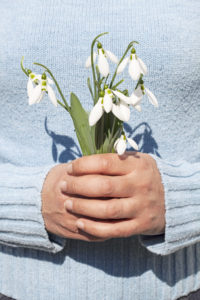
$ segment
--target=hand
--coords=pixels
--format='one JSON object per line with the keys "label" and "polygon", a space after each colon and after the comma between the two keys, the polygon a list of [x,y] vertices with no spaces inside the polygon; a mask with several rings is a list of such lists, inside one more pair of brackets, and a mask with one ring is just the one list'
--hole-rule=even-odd
{"label": "hand", "polygon": [[[76,224],[79,228],[89,234],[102,238],[126,237],[137,234],[143,234],[154,235],[163,233],[165,226],[165,215],[164,192],[160,174],[155,161],[152,157],[147,154],[136,152],[128,152],[120,158],[117,154],[102,154],[83,157],[74,161],[69,167],[71,176],[67,178],[67,186],[62,192],[71,194],[70,201],[66,202],[67,210],[75,214],[79,214],[85,216],[80,218]],[[80,194],[82,198],[75,196]]]}
{"label": "hand", "polygon": [[105,239],[97,238],[84,232],[81,233],[78,229],[76,223],[80,215],[76,215],[66,211],[64,207],[64,202],[68,199],[68,195],[62,193],[61,188],[63,183],[63,179],[68,181],[69,176],[67,173],[67,168],[69,164],[60,164],[51,169],[46,178],[43,185],[42,194],[42,213],[45,224],[46,230],[59,236],[68,238],[84,240],[89,241],[101,241]]}

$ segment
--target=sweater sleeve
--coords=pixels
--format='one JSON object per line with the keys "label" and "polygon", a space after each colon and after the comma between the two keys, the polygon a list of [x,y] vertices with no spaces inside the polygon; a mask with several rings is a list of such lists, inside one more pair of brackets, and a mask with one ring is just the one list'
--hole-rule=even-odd
{"label": "sweater sleeve", "polygon": [[141,235],[140,238],[141,243],[151,252],[162,255],[167,255],[187,246],[200,242],[200,163],[189,163],[185,161],[181,161],[176,163],[171,163],[152,155],[151,156],[156,160],[157,166],[160,172],[165,193],[165,211],[166,209],[165,217],[166,219],[165,234],[157,236],[153,236]]}
{"label": "sweater sleeve", "polygon": [[0,243],[3,244],[14,247],[24,247],[36,249],[54,253],[61,251],[64,248],[66,240],[53,234],[48,233],[45,228],[44,222],[41,211],[41,192],[44,180],[48,172],[52,166],[28,167],[18,167],[7,163],[0,165]]}

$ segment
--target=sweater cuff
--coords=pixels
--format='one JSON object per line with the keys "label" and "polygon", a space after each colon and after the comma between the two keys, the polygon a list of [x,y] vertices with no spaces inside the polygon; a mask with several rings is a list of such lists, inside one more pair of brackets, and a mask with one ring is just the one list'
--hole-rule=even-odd
{"label": "sweater cuff", "polygon": [[140,238],[141,243],[151,252],[162,255],[168,255],[180,249],[191,245],[200,241],[200,163],[191,164],[185,161],[177,162],[173,164],[157,157],[151,154],[152,157],[156,160],[157,166],[160,172],[165,193],[165,211],[166,209],[165,217],[166,219],[165,234],[157,236],[149,236],[141,235]]}
{"label": "sweater cuff", "polygon": [[51,166],[29,167],[17,167],[10,164],[4,164],[0,166],[0,243],[3,244],[14,247],[23,247],[47,251],[53,253],[59,252],[65,247],[66,239],[51,234],[46,231],[44,222],[41,211],[41,191],[46,176],[49,171],[55,164]]}

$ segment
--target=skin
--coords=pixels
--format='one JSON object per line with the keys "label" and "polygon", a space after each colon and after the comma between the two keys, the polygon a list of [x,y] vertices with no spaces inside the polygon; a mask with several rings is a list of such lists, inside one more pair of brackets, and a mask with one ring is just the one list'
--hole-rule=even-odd
{"label": "skin", "polygon": [[160,174],[155,161],[152,157],[147,154],[136,152],[128,152],[122,156],[112,153],[87,156],[77,159],[69,164],[62,164],[52,169],[47,177],[44,184],[42,196],[42,212],[47,230],[61,236],[92,241],[101,241],[112,238],[127,237],[138,234],[155,235],[164,233],[165,225],[165,211],[164,190]]}

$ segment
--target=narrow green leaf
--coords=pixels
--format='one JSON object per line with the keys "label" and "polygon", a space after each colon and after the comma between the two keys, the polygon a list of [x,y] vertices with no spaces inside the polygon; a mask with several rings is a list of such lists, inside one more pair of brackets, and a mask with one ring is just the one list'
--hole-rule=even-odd
{"label": "narrow green leaf", "polygon": [[83,155],[88,155],[96,153],[96,148],[95,150],[93,135],[93,131],[89,125],[88,119],[88,115],[87,113],[82,106],[77,96],[73,93],[71,93],[71,99],[70,97],[71,107],[71,115],[74,125],[77,137],[82,151]]}

